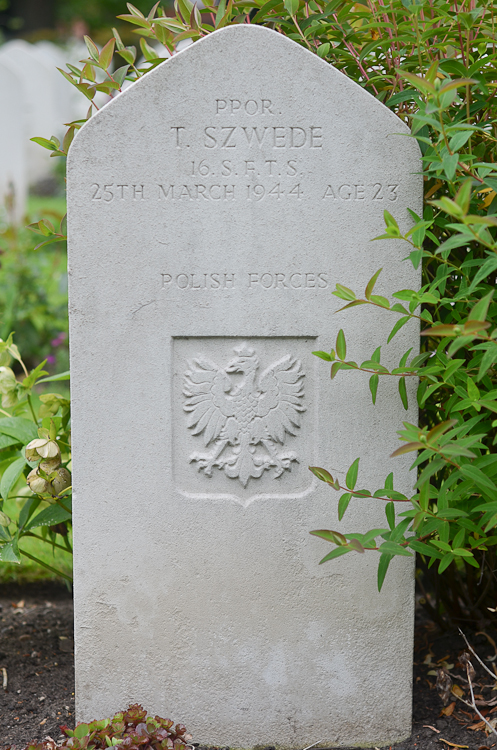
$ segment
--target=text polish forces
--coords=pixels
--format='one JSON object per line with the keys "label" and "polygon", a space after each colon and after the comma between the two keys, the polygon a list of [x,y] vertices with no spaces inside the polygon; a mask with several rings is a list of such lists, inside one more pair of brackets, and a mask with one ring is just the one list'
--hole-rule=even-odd
{"label": "text polish forces", "polygon": [[328,274],[324,272],[316,273],[309,272],[269,273],[271,272],[241,274],[229,273],[189,273],[183,272],[178,274],[162,273],[161,277],[162,281],[161,286],[164,290],[175,288],[182,290],[221,290],[232,289],[238,286],[251,289],[257,288],[266,290],[273,289],[303,290],[310,289],[325,289],[329,287]]}

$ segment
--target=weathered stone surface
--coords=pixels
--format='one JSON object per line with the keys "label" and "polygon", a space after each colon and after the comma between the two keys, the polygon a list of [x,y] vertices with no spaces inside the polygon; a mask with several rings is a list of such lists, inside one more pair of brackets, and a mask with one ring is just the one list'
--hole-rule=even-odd
{"label": "weathered stone surface", "polygon": [[[383,295],[418,283],[401,243],[369,240],[383,232],[385,208],[407,227],[408,207],[420,211],[419,151],[402,122],[357,85],[295,43],[268,29],[243,25],[216,32],[164,63],[105,107],[77,135],[69,156],[69,241],[73,439],[77,704],[79,719],[108,715],[133,700],[186,724],[200,743],[249,747],[259,744],[301,748],[307,744],[390,743],[410,732],[413,605],[413,568],[409,559],[395,559],[381,595],[376,592],[376,555],[351,555],[319,567],[330,545],[308,535],[313,528],[365,529],[385,525],[382,502],[356,501],[340,525],[336,516],[337,494],[311,476],[307,465],[325,465],[342,479],[353,460],[361,455],[359,484],[377,489],[393,468],[398,488],[410,489],[409,459],[389,460],[402,419],[416,419],[401,407],[395,383],[381,383],[377,407],[372,407],[365,375],[342,373],[330,384],[329,367],[310,352],[333,347],[339,327],[346,329],[350,358],[363,361],[385,340],[394,321],[384,311],[356,308],[334,315],[342,303],[331,295],[337,281],[361,292],[377,268],[384,267],[376,290]],[[418,339],[410,323],[387,349],[391,364]]]}
{"label": "weathered stone surface", "polygon": [[25,209],[26,192],[25,133],[25,113],[26,103],[19,93],[20,87],[20,81],[14,73],[0,62],[0,100],[2,104],[2,114],[0,118],[0,218],[9,220],[20,221]]}

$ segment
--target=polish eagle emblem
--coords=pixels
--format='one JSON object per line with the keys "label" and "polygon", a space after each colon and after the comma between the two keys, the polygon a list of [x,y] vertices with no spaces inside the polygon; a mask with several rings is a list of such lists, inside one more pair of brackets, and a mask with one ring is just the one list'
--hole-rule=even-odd
{"label": "polish eagle emblem", "polygon": [[245,343],[234,349],[235,356],[224,368],[201,355],[189,362],[184,378],[183,394],[185,399],[183,408],[188,415],[188,427],[193,435],[202,437],[206,447],[211,445],[211,452],[193,452],[188,459],[196,464],[199,471],[210,477],[214,467],[224,472],[227,477],[238,479],[245,488],[250,478],[258,478],[267,470],[273,469],[272,477],[279,477],[299,459],[294,451],[281,450],[288,434],[295,437],[300,427],[302,413],[306,410],[303,404],[305,375],[300,361],[289,355],[284,356],[259,374],[260,362],[255,350]]}

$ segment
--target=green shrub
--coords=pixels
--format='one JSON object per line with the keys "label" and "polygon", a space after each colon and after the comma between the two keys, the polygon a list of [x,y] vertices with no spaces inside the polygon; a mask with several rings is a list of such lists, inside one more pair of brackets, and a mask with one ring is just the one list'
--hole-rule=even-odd
{"label": "green shrub", "polygon": [[[36,398],[33,391],[41,385],[69,379],[69,372],[51,376],[43,369],[44,361],[29,373],[11,334],[6,341],[0,341],[0,393],[1,397],[0,438],[0,562],[20,564],[22,555],[51,572],[71,582],[71,576],[64,569],[56,568],[43,557],[34,556],[25,541],[47,542],[54,549],[72,552],[70,541],[71,505],[70,449],[69,426],[70,415],[69,400],[63,394],[44,392]],[[24,376],[18,379],[9,365],[12,360],[19,364]],[[12,515],[6,513],[7,508]]]}
{"label": "green shrub", "polygon": [[[146,39],[160,42],[172,52],[176,43],[186,38],[195,40],[229,24],[255,22],[281,32],[342,71],[385,104],[410,126],[423,154],[425,201],[423,216],[412,214],[413,228],[402,236],[395,217],[385,211],[385,238],[405,239],[407,261],[423,270],[422,290],[396,290],[392,301],[373,294],[377,273],[362,294],[337,283],[335,294],[350,306],[365,305],[380,307],[393,318],[390,339],[413,318],[423,325],[421,354],[411,359],[408,351],[392,372],[381,364],[381,346],[389,342],[378,341],[369,359],[359,365],[346,359],[346,336],[341,331],[333,351],[317,353],[332,364],[332,378],[341,370],[362,370],[370,373],[370,391],[375,402],[380,378],[397,378],[400,398],[406,406],[406,377],[419,378],[420,426],[405,424],[399,435],[404,444],[395,454],[419,450],[412,467],[419,472],[414,494],[408,498],[395,490],[390,474],[381,490],[356,490],[359,458],[350,467],[344,486],[324,469],[313,467],[314,474],[342,493],[337,506],[341,519],[351,498],[376,498],[385,503],[386,527],[362,534],[323,530],[312,532],[336,545],[322,562],[352,552],[379,552],[378,582],[380,589],[392,556],[418,554],[426,572],[435,569],[444,575],[443,602],[435,603],[434,614],[439,617],[443,606],[454,617],[476,616],[493,600],[497,517],[497,458],[495,454],[497,398],[495,363],[497,359],[497,307],[493,300],[497,266],[497,175],[495,163],[497,108],[495,96],[496,30],[492,3],[476,0],[457,6],[438,0],[393,0],[387,5],[380,0],[318,2],[314,0],[230,1],[200,10],[188,0],[175,0],[175,17],[169,18],[157,3],[147,16],[129,3],[129,13],[119,17],[135,25],[145,62],[136,67],[137,48],[124,46],[117,32],[101,50],[87,37],[88,57],[81,69],[71,68],[64,74],[91,102],[97,90],[111,92],[121,89],[125,79],[135,80],[162,61]],[[78,123],[72,123],[61,145],[56,139],[36,139],[56,155],[66,155]],[[95,69],[107,72],[104,81],[96,84]],[[120,62],[111,73],[115,47]],[[42,227],[47,236],[55,237],[55,230]],[[406,509],[397,517],[394,504]]]}
{"label": "green shrub", "polygon": [[[5,340],[11,331],[15,331],[17,341],[21,342],[26,365],[32,369],[43,360],[48,360],[48,365],[55,370],[62,371],[68,369],[68,353],[67,338],[68,334],[66,253],[65,240],[47,247],[39,245],[30,231],[11,225],[0,228],[0,298],[2,302],[0,325],[0,337]],[[50,219],[60,226],[62,217],[56,210],[50,214]]]}

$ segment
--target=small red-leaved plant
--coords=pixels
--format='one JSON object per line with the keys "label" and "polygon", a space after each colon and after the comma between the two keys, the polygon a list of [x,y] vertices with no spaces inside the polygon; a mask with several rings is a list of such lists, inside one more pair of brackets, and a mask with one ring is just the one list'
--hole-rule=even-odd
{"label": "small red-leaved plant", "polygon": [[67,736],[61,743],[57,743],[53,740],[48,738],[40,743],[29,743],[23,750],[106,750],[111,747],[126,748],[136,748],[140,750],[189,750],[188,742],[192,737],[186,733],[185,725],[175,724],[172,720],[149,716],[140,704],[130,705],[127,711],[116,714],[113,718],[78,724],[73,731],[66,726],[61,726],[62,732]]}

